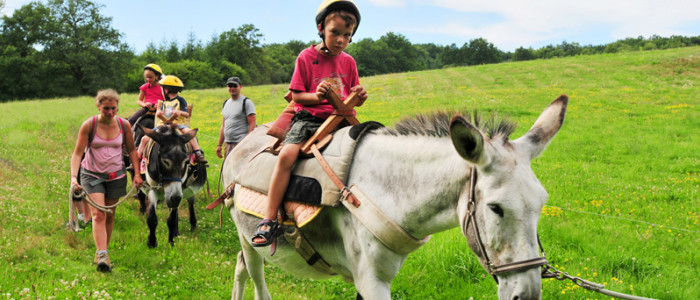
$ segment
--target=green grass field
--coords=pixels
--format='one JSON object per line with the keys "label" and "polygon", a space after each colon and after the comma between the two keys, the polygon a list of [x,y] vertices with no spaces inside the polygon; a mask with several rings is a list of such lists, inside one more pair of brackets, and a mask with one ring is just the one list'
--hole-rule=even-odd
{"label": "green grass field", "polygon": [[[371,95],[365,105],[357,110],[360,121],[374,120],[390,125],[402,117],[440,108],[479,109],[485,113],[496,112],[520,124],[512,139],[525,133],[548,103],[565,93],[570,99],[565,124],[546,152],[531,165],[550,196],[539,223],[539,233],[550,263],[559,269],[606,286],[611,290],[659,299],[697,299],[700,295],[698,274],[700,233],[698,211],[700,200],[700,47],[565,58],[386,75],[360,79]],[[149,250],[146,245],[147,226],[135,200],[128,200],[119,207],[110,252],[115,268],[111,274],[97,273],[91,263],[95,250],[90,228],[75,234],[64,229],[68,214],[69,161],[79,124],[97,111],[91,97],[0,103],[0,197],[0,298],[15,299],[164,299],[211,299],[230,298],[236,255],[240,248],[235,227],[227,213],[219,230],[218,212],[203,209],[212,200],[202,193],[197,197],[198,229],[190,233],[184,204],[180,212],[180,236],[172,248],[167,243],[166,209],[159,207],[158,248]],[[393,299],[497,299],[495,282],[483,271],[458,228],[435,235],[429,243],[411,255],[391,286]],[[215,156],[222,101],[228,97],[225,87],[212,90],[187,90],[181,95],[194,104],[192,126],[200,128],[198,136],[210,162],[209,179],[214,194],[222,161]],[[355,287],[341,280],[313,281],[291,277],[273,266],[266,266],[266,278],[274,299],[354,299]],[[287,103],[282,100],[286,85],[244,86],[243,93],[255,101],[259,124],[272,121]],[[571,281],[543,280],[543,299],[607,299],[611,297],[577,288]],[[136,95],[123,93],[119,113],[126,117],[136,110]],[[253,299],[252,283],[248,282],[247,299]]]}

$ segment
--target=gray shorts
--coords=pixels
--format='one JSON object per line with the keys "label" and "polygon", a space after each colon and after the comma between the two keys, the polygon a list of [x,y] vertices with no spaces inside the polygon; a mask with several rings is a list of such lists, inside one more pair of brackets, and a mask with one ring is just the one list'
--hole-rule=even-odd
{"label": "gray shorts", "polygon": [[320,118],[313,116],[309,111],[303,110],[294,115],[292,119],[291,127],[287,134],[285,139],[284,144],[298,144],[307,140],[313,136],[316,131],[325,121],[325,119]]}
{"label": "gray shorts", "polygon": [[117,199],[122,196],[126,195],[127,176],[117,179],[110,181],[105,181],[100,183],[93,186],[89,183],[97,179],[95,177],[85,174],[81,171],[80,180],[80,185],[86,190],[88,194],[99,193],[104,194],[106,199]]}

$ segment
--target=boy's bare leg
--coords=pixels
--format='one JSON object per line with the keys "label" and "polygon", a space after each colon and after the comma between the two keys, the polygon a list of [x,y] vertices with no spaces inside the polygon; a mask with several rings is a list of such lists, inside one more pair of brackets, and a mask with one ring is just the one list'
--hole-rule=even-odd
{"label": "boy's bare leg", "polygon": [[[278,211],[289,183],[292,169],[297,158],[302,144],[285,144],[279,154],[279,159],[272,174],[269,191],[267,207],[265,215],[265,219],[276,220],[277,218]],[[253,241],[259,243],[264,241],[261,237]],[[269,228],[259,228],[262,230],[266,230]]]}

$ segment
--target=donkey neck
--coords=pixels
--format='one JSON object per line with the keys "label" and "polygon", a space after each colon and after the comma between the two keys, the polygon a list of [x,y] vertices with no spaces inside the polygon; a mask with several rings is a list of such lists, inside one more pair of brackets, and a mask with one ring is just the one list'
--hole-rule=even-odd
{"label": "donkey neck", "polygon": [[355,183],[390,217],[417,239],[458,226],[457,204],[460,194],[468,182],[469,174],[469,164],[458,155],[448,137],[372,135],[363,141],[357,151],[351,173],[350,184]]}

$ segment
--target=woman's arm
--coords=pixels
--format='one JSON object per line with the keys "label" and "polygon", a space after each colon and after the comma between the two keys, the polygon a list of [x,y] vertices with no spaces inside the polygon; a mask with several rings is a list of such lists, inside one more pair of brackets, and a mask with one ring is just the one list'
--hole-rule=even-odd
{"label": "woman's arm", "polygon": [[133,180],[133,184],[138,187],[140,187],[143,181],[140,175],[141,174],[140,169],[140,164],[136,147],[134,141],[132,128],[129,122],[124,122],[125,128],[124,136],[125,140],[127,153],[129,153],[129,158],[133,167],[134,171]]}
{"label": "woman's arm", "polygon": [[70,169],[71,179],[70,178],[71,185],[75,185],[77,187],[77,191],[80,191],[82,188],[79,183],[79,179],[77,178],[78,172],[80,168],[81,160],[88,142],[89,136],[89,131],[91,126],[91,122],[92,118],[87,119],[89,120],[84,121],[79,130],[78,137],[73,153],[71,157]]}

